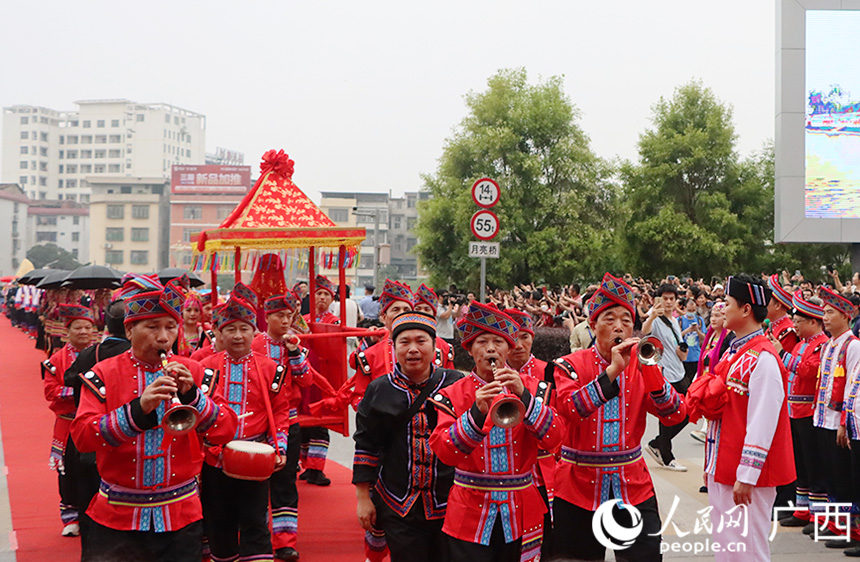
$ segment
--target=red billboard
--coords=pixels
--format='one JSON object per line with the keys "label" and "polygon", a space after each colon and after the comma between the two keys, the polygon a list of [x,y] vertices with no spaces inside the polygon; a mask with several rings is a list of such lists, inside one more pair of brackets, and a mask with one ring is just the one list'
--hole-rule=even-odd
{"label": "red billboard", "polygon": [[172,165],[171,193],[178,194],[192,194],[215,193],[242,194],[247,193],[251,186],[251,166],[197,165]]}

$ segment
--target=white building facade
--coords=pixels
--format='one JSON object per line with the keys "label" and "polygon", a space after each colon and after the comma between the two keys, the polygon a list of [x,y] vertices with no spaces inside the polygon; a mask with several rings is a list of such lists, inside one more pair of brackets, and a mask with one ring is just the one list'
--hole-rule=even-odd
{"label": "white building facade", "polygon": [[85,264],[89,262],[89,238],[90,234],[89,211],[88,205],[81,204],[68,201],[45,201],[31,202],[27,212],[26,248],[29,249],[37,245],[52,243],[69,252],[78,262]]}
{"label": "white building facade", "polygon": [[87,177],[95,176],[160,177],[169,178],[172,164],[202,164],[205,160],[205,116],[167,104],[143,104],[124,99],[77,101],[78,111],[62,112],[46,108],[22,105],[3,108],[2,182],[18,183],[32,200],[61,200],[88,203],[92,192]]}

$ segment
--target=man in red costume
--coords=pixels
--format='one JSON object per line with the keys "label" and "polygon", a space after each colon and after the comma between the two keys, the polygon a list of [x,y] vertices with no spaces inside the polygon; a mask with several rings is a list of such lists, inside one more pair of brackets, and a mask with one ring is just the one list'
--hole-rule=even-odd
{"label": "man in red costume", "polygon": [[285,370],[278,392],[289,398],[289,434],[285,468],[273,474],[271,480],[271,489],[273,544],[276,559],[291,562],[300,558],[296,549],[298,521],[298,492],[296,486],[301,440],[297,409],[301,399],[301,389],[311,385],[315,375],[307,360],[307,354],[301,350],[295,342],[292,327],[294,318],[300,312],[301,300],[291,291],[287,290],[285,294],[273,296],[264,302],[268,332],[257,333],[252,344],[252,350],[271,359]]}
{"label": "man in red costume", "polygon": [[816,438],[813,423],[813,409],[821,357],[821,353],[829,339],[823,329],[823,303],[817,298],[804,299],[800,289],[793,296],[794,322],[800,340],[791,352],[786,351],[774,334],[769,334],[769,339],[779,354],[784,366],[789,372],[788,407],[797,476],[795,484],[795,505],[799,508],[794,513],[779,520],[782,526],[806,526],[810,521],[810,503],[827,503],[826,485],[821,465],[822,451]]}
{"label": "man in red costume", "polygon": [[768,333],[773,335],[780,343],[782,349],[788,353],[792,353],[794,346],[798,344],[799,338],[791,314],[794,306],[792,294],[780,285],[778,277],[776,273],[767,279],[768,286],[772,294],[767,306]]}
{"label": "man in red costume", "polygon": [[59,304],[58,313],[66,328],[69,342],[42,363],[42,373],[44,381],[44,395],[56,417],[48,466],[58,471],[58,477],[60,497],[60,516],[64,526],[62,536],[76,536],[80,534],[79,517],[79,506],[77,490],[77,463],[74,450],[69,452],[67,464],[67,447],[74,447],[69,441],[70,426],[75,414],[74,389],[64,384],[64,374],[74,362],[80,352],[90,345],[95,329],[95,322],[91,308],[75,305]]}
{"label": "man in red costume", "polygon": [[[505,313],[509,315],[515,322],[518,328],[515,344],[508,357],[507,364],[523,377],[528,377],[554,384],[554,368],[552,363],[548,363],[536,358],[531,351],[535,335],[533,320],[530,314],[518,309],[505,309]],[[554,481],[557,461],[554,454],[544,449],[539,449],[535,475],[538,488],[546,504],[548,510],[544,517],[543,533],[541,550],[542,558],[548,559],[554,551],[552,547],[552,533],[553,529],[551,512],[554,495]]]}
{"label": "man in red costume", "polygon": [[[715,368],[715,376],[725,383],[726,402],[718,412],[704,412],[709,421],[706,448],[706,470],[709,501],[716,517],[732,517],[731,513],[745,511],[746,525],[713,525],[714,541],[724,547],[714,555],[716,560],[770,561],[769,536],[773,503],[776,496],[776,487],[795,481],[795,474],[786,396],[787,376],[776,351],[763,332],[761,324],[766,317],[770,291],[764,283],[747,276],[736,276],[728,278],[725,314],[727,328],[735,332],[736,337]],[[747,552],[736,554],[725,547],[731,543],[745,543]]]}
{"label": "man in red costume", "polygon": [[[819,291],[819,296],[824,304],[823,321],[825,330],[830,333],[830,339],[822,351],[818,385],[813,408],[813,423],[820,450],[828,503],[849,503],[852,497],[851,474],[851,455],[845,427],[843,405],[848,374],[853,373],[860,363],[860,341],[851,333],[850,324],[855,312],[855,307],[848,299],[823,286]],[[829,527],[817,535],[832,538],[839,534],[835,524],[835,517],[830,516]],[[840,538],[826,544],[833,547],[845,547],[847,543]],[[817,516],[819,509],[813,509],[813,516]],[[815,528],[810,528],[808,532],[814,532]],[[840,507],[840,512],[847,511]]]}
{"label": "man in red costume", "polygon": [[[438,423],[430,438],[430,446],[440,461],[455,468],[454,485],[450,492],[443,530],[449,537],[449,556],[451,560],[477,562],[494,562],[528,560],[539,557],[544,514],[547,509],[535,484],[533,476],[539,449],[554,451],[560,445],[564,430],[549,402],[550,383],[521,375],[506,365],[518,329],[515,321],[495,307],[472,302],[467,313],[458,323],[462,344],[475,361],[475,369],[467,376],[431,397],[439,412]],[[501,392],[521,401],[524,411],[521,423],[509,428],[494,426],[489,407]]]}
{"label": "man in red costume", "polygon": [[[289,416],[288,394],[281,392],[283,378],[287,376],[286,369],[265,356],[251,350],[256,324],[256,297],[248,287],[240,283],[234,288],[227,302],[213,317],[222,340],[225,350],[205,359],[201,364],[211,376],[206,382],[210,394],[224,401],[239,419],[234,439],[239,441],[266,442],[276,449],[275,471],[283,469],[286,462]],[[213,562],[244,560],[271,560],[273,549],[268,525],[269,481],[254,481],[234,478],[221,471],[221,446],[208,446],[201,476],[205,531],[208,538]]]}
{"label": "man in red costume", "polygon": [[589,325],[595,336],[595,345],[556,360],[556,407],[567,423],[567,429],[555,478],[554,523],[554,546],[557,554],[585,560],[604,560],[605,548],[592,533],[592,521],[598,508],[607,502],[614,501],[613,517],[630,527],[632,507],[641,514],[642,531],[631,546],[615,552],[616,560],[660,560],[660,518],[653,484],[640,445],[646,426],[647,413],[655,414],[667,427],[683,422],[687,413],[685,402],[672,385],[664,379],[660,365],[642,365],[634,356],[639,339],[632,337],[635,310],[633,291],[627,284],[607,273],[589,303]]}
{"label": "man in red costume", "polygon": [[318,274],[315,279],[316,290],[315,293],[315,306],[316,312],[312,319],[310,312],[303,317],[307,323],[313,322],[327,324],[340,324],[340,319],[329,311],[329,309],[334,299],[336,293],[336,289],[332,282],[326,277]]}
{"label": "man in red costume", "polygon": [[[225,444],[235,435],[237,416],[222,400],[209,398],[201,391],[204,375],[203,368],[192,360],[172,355],[169,351],[178,335],[184,291],[179,280],[172,281],[165,288],[154,280],[139,293],[127,292],[125,326],[131,345],[130,351],[100,362],[81,377],[83,384],[79,409],[71,427],[72,437],[80,452],[95,452],[101,486],[86,512],[93,520],[91,552],[96,559],[136,559],[185,562],[202,558],[202,511],[197,482],[202,466],[202,440],[215,444]],[[164,432],[160,423],[173,396],[198,411],[198,422],[194,430],[184,436],[172,437]]]}
{"label": "man in red costume", "polygon": [[[413,306],[413,310],[429,314],[436,318],[437,314],[438,301],[438,297],[434,291],[422,283],[414,294]],[[449,343],[441,338],[436,337],[434,364],[438,367],[449,369],[454,369],[454,353]]]}

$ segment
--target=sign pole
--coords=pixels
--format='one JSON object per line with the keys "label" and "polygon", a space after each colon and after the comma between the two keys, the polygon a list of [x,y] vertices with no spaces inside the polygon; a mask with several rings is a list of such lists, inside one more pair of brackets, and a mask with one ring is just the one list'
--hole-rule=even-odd
{"label": "sign pole", "polygon": [[481,264],[480,275],[480,302],[485,304],[486,298],[486,258],[481,256],[480,260]]}

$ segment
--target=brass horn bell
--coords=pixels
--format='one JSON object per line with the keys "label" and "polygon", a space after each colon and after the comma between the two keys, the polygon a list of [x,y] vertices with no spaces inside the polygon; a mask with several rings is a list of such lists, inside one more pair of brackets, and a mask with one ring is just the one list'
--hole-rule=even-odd
{"label": "brass horn bell", "polygon": [[643,365],[657,365],[662,357],[664,349],[662,342],[657,338],[653,336],[646,336],[640,340],[637,347],[637,351],[639,362]]}
{"label": "brass horn bell", "polygon": [[[178,397],[174,394],[166,411],[163,416],[161,425],[165,433],[175,436],[185,435],[196,427],[199,417],[198,411],[192,406],[182,404]],[[162,366],[166,374],[167,360],[167,355],[166,351],[161,351],[160,355]]]}
{"label": "brass horn bell", "polygon": [[495,426],[503,428],[509,428],[517,426],[522,422],[525,412],[525,406],[520,398],[508,393],[504,393],[495,397],[490,405],[489,414],[492,422]]}

